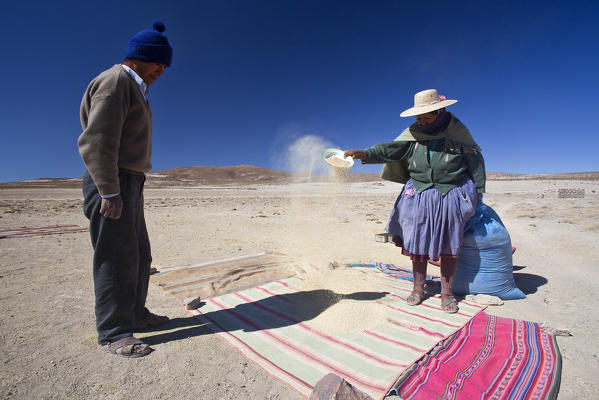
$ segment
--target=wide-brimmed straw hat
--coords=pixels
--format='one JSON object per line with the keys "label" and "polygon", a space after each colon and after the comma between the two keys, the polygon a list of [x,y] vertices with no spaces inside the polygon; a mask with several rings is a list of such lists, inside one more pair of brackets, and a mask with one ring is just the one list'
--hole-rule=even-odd
{"label": "wide-brimmed straw hat", "polygon": [[400,114],[401,117],[406,117],[418,115],[437,110],[448,106],[457,103],[457,100],[448,100],[443,96],[439,95],[436,89],[428,89],[415,94],[414,99],[414,107],[407,109]]}

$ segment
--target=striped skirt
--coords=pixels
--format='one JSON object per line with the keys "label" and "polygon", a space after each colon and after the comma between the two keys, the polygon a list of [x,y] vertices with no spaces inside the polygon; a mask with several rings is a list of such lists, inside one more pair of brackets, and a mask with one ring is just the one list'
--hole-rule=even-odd
{"label": "striped skirt", "polygon": [[464,228],[467,221],[474,215],[478,201],[478,197],[475,186],[470,178],[466,178],[457,186],[443,196],[436,188],[430,188],[418,193],[415,188],[411,179],[405,184],[393,207],[386,229],[393,239],[396,245],[402,247],[402,253],[415,261],[439,260],[440,256],[450,256],[457,257],[462,243]]}

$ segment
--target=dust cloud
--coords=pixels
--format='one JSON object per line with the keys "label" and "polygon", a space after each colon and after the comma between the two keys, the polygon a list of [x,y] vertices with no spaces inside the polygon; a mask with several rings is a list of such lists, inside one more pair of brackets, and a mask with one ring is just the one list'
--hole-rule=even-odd
{"label": "dust cloud", "polygon": [[[371,328],[385,320],[384,307],[376,301],[380,298],[370,280],[365,280],[362,274],[349,268],[329,269],[329,263],[341,255],[334,252],[340,246],[323,244],[315,247],[314,242],[320,242],[323,230],[337,230],[342,233],[351,222],[348,216],[352,206],[350,177],[351,169],[330,166],[323,158],[323,150],[337,147],[326,139],[313,135],[305,135],[290,143],[285,152],[287,168],[296,174],[296,182],[302,182],[301,191],[291,195],[287,211],[290,222],[289,231],[295,253],[302,253],[302,259],[312,262],[303,278],[304,282],[302,289],[313,294],[310,300],[302,303],[298,311],[310,316],[311,323],[320,330],[331,333],[354,332]],[[319,214],[320,225],[306,221],[305,215]],[[367,293],[372,297],[356,298],[357,293]],[[311,249],[303,254],[302,248]],[[319,247],[321,247],[317,255],[314,249]],[[316,309],[321,311],[314,315]]]}
{"label": "dust cloud", "polygon": [[350,168],[333,167],[326,162],[323,157],[323,151],[328,148],[332,148],[336,147],[333,143],[321,137],[314,135],[304,135],[291,143],[287,148],[285,152],[286,157],[285,162],[285,167],[296,175],[296,181],[304,181],[312,182],[314,181],[338,183],[349,181]]}
{"label": "dust cloud", "polygon": [[286,151],[286,167],[291,171],[302,177],[312,178],[314,176],[329,174],[330,166],[323,160],[322,153],[326,148],[335,147],[332,143],[321,137],[313,135],[306,135],[297,139],[289,145]]}

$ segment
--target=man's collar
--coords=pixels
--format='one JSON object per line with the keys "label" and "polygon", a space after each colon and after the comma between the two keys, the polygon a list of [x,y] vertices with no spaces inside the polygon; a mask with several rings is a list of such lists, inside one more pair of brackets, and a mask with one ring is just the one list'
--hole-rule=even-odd
{"label": "man's collar", "polygon": [[143,80],[133,69],[128,66],[124,64],[121,64],[124,70],[128,72],[130,76],[134,79],[138,86],[145,100],[147,100],[148,92],[148,86]]}

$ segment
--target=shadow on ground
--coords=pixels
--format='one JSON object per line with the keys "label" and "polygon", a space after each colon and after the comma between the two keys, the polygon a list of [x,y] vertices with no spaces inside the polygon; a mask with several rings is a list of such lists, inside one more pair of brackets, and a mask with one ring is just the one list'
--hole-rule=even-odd
{"label": "shadow on ground", "polygon": [[[547,279],[541,276],[527,273],[518,272],[514,272],[513,275],[516,285],[523,293],[527,295],[532,294],[537,292],[538,288],[548,283]],[[514,271],[519,271],[525,268],[525,266],[514,266]]]}
{"label": "shadow on ground", "polygon": [[[272,296],[253,302],[244,302],[232,308],[227,308],[223,304],[221,310],[208,312],[198,317],[174,318],[160,328],[160,333],[143,337],[145,343],[152,345],[218,332],[230,332],[240,330],[247,332],[275,329],[299,323],[313,319],[330,307],[342,300],[371,301],[383,298],[388,293],[382,292],[357,292],[345,295],[336,293],[330,290],[319,289]],[[215,301],[214,304],[219,305],[220,301]],[[198,309],[202,312],[202,303]]]}

